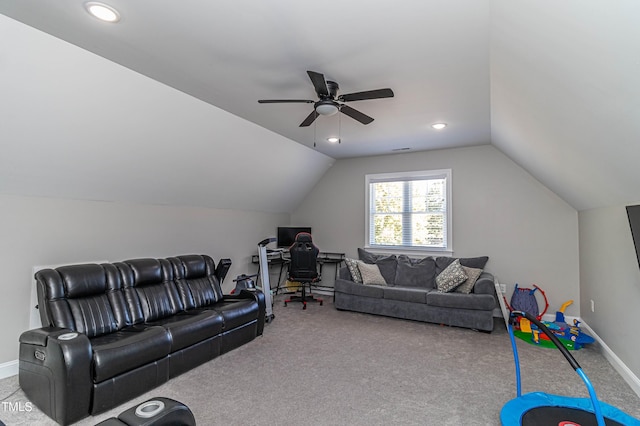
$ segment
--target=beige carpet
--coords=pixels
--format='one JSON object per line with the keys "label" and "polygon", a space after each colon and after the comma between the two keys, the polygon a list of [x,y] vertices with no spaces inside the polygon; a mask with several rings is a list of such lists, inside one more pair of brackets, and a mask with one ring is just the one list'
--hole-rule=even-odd
{"label": "beige carpet", "polygon": [[[304,311],[298,303],[282,307],[282,296],[277,296],[274,310],[276,319],[266,326],[263,336],[244,346],[196,368],[132,401],[101,415],[85,419],[76,424],[92,425],[154,396],[169,397],[185,403],[193,412],[199,425],[391,425],[498,425],[500,409],[505,402],[515,397],[514,365],[508,335],[501,320],[496,320],[495,332],[488,334],[475,331],[335,310],[328,296],[323,307],[312,304]],[[587,396],[584,385],[558,351],[541,348],[519,342],[522,365],[523,392],[541,391],[563,395]],[[600,399],[640,419],[640,399],[605,360],[596,344],[573,353],[593,383]],[[8,425],[48,425],[54,423],[36,409],[30,412],[10,412],[0,407],[0,419]],[[0,399],[18,389],[16,377],[0,381]],[[6,401],[27,403],[23,393],[19,390]]]}

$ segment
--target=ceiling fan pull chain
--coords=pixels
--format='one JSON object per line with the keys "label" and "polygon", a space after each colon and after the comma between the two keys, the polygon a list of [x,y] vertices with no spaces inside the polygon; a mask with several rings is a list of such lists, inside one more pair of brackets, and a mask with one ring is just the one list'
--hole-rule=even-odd
{"label": "ceiling fan pull chain", "polygon": [[342,114],[339,114],[338,119],[339,119],[339,123],[338,140],[338,144],[341,144],[341,118]]}
{"label": "ceiling fan pull chain", "polygon": [[316,135],[317,121],[314,121],[314,132],[313,145],[315,149],[316,146]]}

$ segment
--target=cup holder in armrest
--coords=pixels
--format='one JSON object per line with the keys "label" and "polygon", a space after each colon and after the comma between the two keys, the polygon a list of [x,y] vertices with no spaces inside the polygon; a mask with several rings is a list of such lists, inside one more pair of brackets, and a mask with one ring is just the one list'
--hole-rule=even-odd
{"label": "cup holder in armrest", "polygon": [[157,400],[151,400],[139,405],[135,410],[135,416],[143,418],[149,418],[153,417],[158,414],[164,410],[165,406],[164,402]]}
{"label": "cup holder in armrest", "polygon": [[58,340],[66,341],[71,340],[77,337],[78,335],[79,334],[75,332],[71,332],[69,333],[65,333],[58,336]]}

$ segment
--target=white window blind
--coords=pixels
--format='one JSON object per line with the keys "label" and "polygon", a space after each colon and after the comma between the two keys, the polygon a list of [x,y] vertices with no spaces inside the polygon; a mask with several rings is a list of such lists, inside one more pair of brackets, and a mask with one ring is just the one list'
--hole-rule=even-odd
{"label": "white window blind", "polygon": [[451,222],[450,193],[451,170],[446,170],[366,175],[367,195],[367,247],[376,248],[422,249],[440,251],[450,251]]}

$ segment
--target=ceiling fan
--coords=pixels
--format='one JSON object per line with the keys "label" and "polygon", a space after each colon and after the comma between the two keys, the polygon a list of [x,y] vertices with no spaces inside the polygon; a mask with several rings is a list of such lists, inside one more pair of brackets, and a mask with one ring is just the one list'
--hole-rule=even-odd
{"label": "ceiling fan", "polygon": [[300,125],[300,127],[306,127],[312,124],[319,115],[324,115],[329,116],[334,114],[340,112],[366,125],[375,120],[373,118],[343,103],[347,102],[394,97],[393,91],[389,88],[346,94],[336,96],[340,86],[336,82],[326,80],[323,74],[312,71],[307,71],[319,99],[318,101],[311,100],[289,99],[258,100],[259,103],[314,103],[314,109],[305,119]]}

